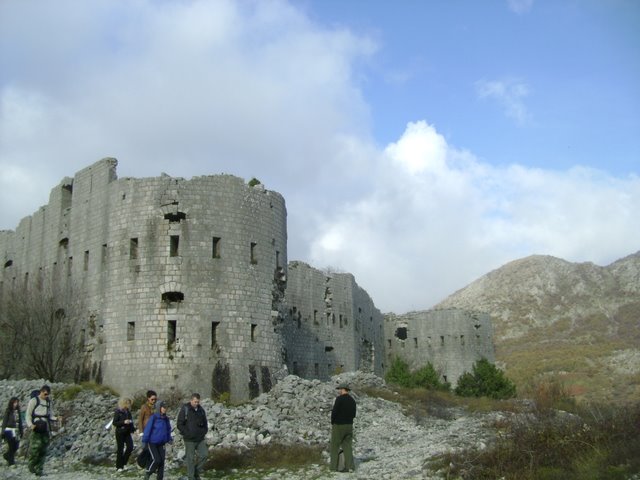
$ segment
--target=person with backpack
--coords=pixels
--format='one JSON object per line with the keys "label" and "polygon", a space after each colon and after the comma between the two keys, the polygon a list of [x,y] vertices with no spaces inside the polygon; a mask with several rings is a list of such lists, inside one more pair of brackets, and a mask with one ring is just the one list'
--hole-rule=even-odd
{"label": "person with backpack", "polygon": [[207,459],[208,449],[205,439],[208,428],[207,418],[204,410],[200,405],[200,393],[192,393],[190,402],[183,405],[178,416],[177,423],[178,430],[182,434],[185,446],[188,480],[199,480],[201,471]]}
{"label": "person with backpack", "polygon": [[145,427],[143,437],[143,448],[147,448],[151,455],[151,462],[147,468],[145,473],[144,480],[149,480],[152,474],[156,472],[157,480],[163,480],[164,475],[165,453],[165,445],[173,441],[171,434],[171,426],[170,421],[167,415],[167,407],[164,401],[157,402],[157,412],[152,415]]}
{"label": "person with backpack", "polygon": [[19,447],[20,440],[23,432],[23,427],[20,408],[20,403],[18,397],[12,397],[9,402],[3,418],[1,430],[2,436],[5,440],[7,444],[7,450],[3,455],[9,466],[15,465],[15,454]]}
{"label": "person with backpack", "polygon": [[118,407],[115,411],[112,424],[115,430],[116,448],[116,468],[117,472],[122,472],[126,467],[133,449],[133,443],[132,434],[135,428],[133,423],[131,411],[132,400],[128,398],[121,398],[118,402]]}
{"label": "person with backpack", "polygon": [[43,385],[40,389],[38,395],[31,398],[29,401],[26,412],[26,419],[27,427],[31,430],[28,466],[29,471],[37,476],[42,476],[46,453],[50,441],[51,427],[51,422],[57,420],[53,413],[51,397],[51,388],[47,385]]}

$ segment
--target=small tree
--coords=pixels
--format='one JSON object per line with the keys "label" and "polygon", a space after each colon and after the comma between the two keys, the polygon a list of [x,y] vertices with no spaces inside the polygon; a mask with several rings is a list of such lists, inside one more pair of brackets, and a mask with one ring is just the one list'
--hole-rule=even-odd
{"label": "small tree", "polygon": [[80,304],[73,296],[71,290],[66,288],[57,288],[49,284],[44,288],[15,291],[3,302],[0,314],[0,324],[3,334],[3,341],[0,347],[0,357],[3,363],[3,377],[24,376],[28,378],[42,378],[54,382],[72,379],[83,348],[81,344],[79,323],[80,315]]}
{"label": "small tree", "polygon": [[516,388],[514,383],[505,377],[503,372],[496,367],[487,360],[483,358],[475,363],[473,367],[473,373],[466,372],[459,378],[455,392],[457,395],[465,397],[478,397],[485,396],[496,399],[505,399],[515,397],[516,393]]}

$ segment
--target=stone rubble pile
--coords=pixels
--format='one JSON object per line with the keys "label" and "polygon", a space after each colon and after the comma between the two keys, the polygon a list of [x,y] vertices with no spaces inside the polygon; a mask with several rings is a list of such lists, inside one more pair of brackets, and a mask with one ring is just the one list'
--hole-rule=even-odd
{"label": "stone rubble pile", "polygon": [[[330,414],[338,383],[348,382],[358,403],[358,414],[356,419],[354,449],[358,471],[345,477],[366,479],[427,478],[424,468],[424,461],[437,454],[468,447],[481,447],[491,440],[492,430],[486,426],[487,418],[458,411],[449,414],[446,419],[423,417],[418,420],[404,413],[399,404],[364,394],[363,388],[386,388],[384,381],[370,373],[350,372],[333,377],[331,381],[307,380],[291,375],[278,382],[271,391],[244,405],[229,407],[204,398],[201,403],[207,414],[211,428],[207,436],[210,449],[227,448],[242,450],[270,443],[320,445],[328,447],[330,430]],[[51,478],[66,480],[94,479],[116,477],[114,433],[104,427],[112,417],[118,399],[112,395],[83,391],[69,402],[55,398],[68,384],[51,384],[56,414],[65,416],[63,426],[52,440],[45,469]],[[39,388],[45,381],[0,381],[0,404],[4,412],[10,396],[18,396],[25,411],[30,391]],[[184,448],[181,436],[176,428],[173,443],[167,450],[167,478],[177,478],[170,473],[183,464]],[[286,472],[287,479],[332,478],[325,464]],[[15,468],[0,467],[0,477],[14,480],[32,478],[26,469],[24,458],[19,457],[19,466]],[[263,471],[247,478],[284,478],[281,471],[266,475]],[[179,407],[168,410],[174,428]],[[134,436],[137,450],[141,442]]]}

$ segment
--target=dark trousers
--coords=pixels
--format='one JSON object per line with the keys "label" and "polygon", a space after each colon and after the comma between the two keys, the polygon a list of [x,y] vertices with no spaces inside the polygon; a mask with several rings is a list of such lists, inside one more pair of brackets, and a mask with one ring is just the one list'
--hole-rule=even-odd
{"label": "dark trousers", "polygon": [[133,442],[131,434],[130,432],[123,433],[116,431],[115,435],[117,448],[116,457],[116,468],[119,469],[124,467],[128,462],[133,449]]}
{"label": "dark trousers", "polygon": [[344,452],[345,468],[348,470],[354,470],[355,468],[352,449],[353,431],[353,424],[332,424],[330,444],[330,468],[333,472],[338,470],[338,460],[340,449]]}
{"label": "dark trousers", "polygon": [[19,445],[19,440],[15,437],[7,433],[5,437],[4,437],[7,444],[7,451],[2,455],[8,463],[8,465],[15,465],[15,454],[18,449]]}
{"label": "dark trousers", "polygon": [[150,475],[155,472],[157,475],[157,480],[163,480],[164,473],[165,453],[165,448],[164,444],[155,444],[149,443],[148,447],[151,454],[152,461],[147,469],[147,474]]}

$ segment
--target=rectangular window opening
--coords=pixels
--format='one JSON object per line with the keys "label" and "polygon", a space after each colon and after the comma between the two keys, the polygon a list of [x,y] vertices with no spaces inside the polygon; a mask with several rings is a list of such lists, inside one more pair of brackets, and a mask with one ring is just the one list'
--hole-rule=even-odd
{"label": "rectangular window opening", "polygon": [[131,341],[135,340],[135,323],[134,321],[130,321],[127,325],[127,341]]}
{"label": "rectangular window opening", "polygon": [[212,237],[212,258],[220,258],[220,242],[221,238],[219,237]]}
{"label": "rectangular window opening", "polygon": [[86,250],[84,253],[84,258],[83,269],[84,271],[88,271],[89,263],[89,250]]}
{"label": "rectangular window opening", "polygon": [[212,348],[216,346],[217,346],[218,342],[217,337],[217,332],[220,322],[214,321],[211,324],[211,346]]}
{"label": "rectangular window opening", "polygon": [[170,256],[173,257],[177,257],[179,254],[179,236],[177,235],[171,235],[170,238]]}
{"label": "rectangular window opening", "polygon": [[130,259],[137,259],[138,257],[138,238],[131,238],[130,241]]}
{"label": "rectangular window opening", "polygon": [[252,342],[256,342],[256,334],[257,324],[251,324],[251,340]]}
{"label": "rectangular window opening", "polygon": [[418,340],[415,336],[414,339],[414,348],[418,348]]}
{"label": "rectangular window opening", "polygon": [[177,320],[169,320],[167,324],[167,344],[168,348],[172,348],[175,345],[176,339]]}
{"label": "rectangular window opening", "polygon": [[104,244],[103,243],[101,253],[102,251],[101,258],[101,263],[103,267],[106,264],[107,260],[107,244]]}
{"label": "rectangular window opening", "polygon": [[257,243],[253,242],[251,242],[250,247],[250,263],[253,264],[257,264],[257,255],[256,257],[257,252],[256,251]]}

